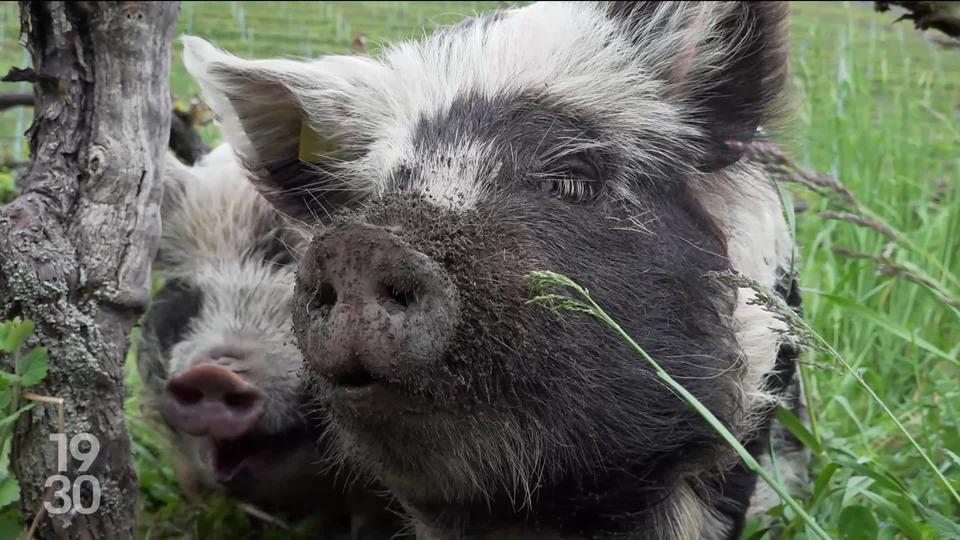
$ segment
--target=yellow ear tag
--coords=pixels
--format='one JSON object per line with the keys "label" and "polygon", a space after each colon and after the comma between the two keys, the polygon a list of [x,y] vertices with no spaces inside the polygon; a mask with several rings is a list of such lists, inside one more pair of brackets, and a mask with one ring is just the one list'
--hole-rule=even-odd
{"label": "yellow ear tag", "polygon": [[299,160],[307,162],[316,162],[318,157],[331,154],[336,150],[335,140],[322,138],[317,132],[312,129],[307,121],[302,121],[301,125],[299,143]]}

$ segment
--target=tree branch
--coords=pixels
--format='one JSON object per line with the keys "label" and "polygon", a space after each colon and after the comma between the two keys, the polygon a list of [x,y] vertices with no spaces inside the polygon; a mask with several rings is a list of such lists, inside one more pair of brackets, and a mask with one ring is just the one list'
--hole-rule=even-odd
{"label": "tree branch", "polygon": [[912,20],[916,28],[922,30],[933,28],[955,39],[960,39],[960,3],[953,1],[874,1],[875,10],[879,12],[888,12],[891,6],[897,6],[907,11],[894,22],[904,20]]}
{"label": "tree branch", "polygon": [[[193,164],[212,149],[204,143],[200,135],[192,125],[190,113],[172,109],[171,124],[169,139],[169,147],[180,160],[189,165]],[[17,106],[34,106],[34,97],[32,93],[0,93],[0,111]]]}
{"label": "tree branch", "polygon": [[22,92],[12,92],[10,93],[0,93],[0,111],[19,106],[32,106],[34,101],[34,97],[32,93]]}

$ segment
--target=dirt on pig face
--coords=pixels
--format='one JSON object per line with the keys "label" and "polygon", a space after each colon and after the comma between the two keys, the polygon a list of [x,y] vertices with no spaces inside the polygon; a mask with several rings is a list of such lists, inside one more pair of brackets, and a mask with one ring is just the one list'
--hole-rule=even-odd
{"label": "dirt on pig face", "polygon": [[524,274],[544,268],[566,274],[583,285],[640,344],[721,418],[731,422],[737,413],[733,378],[723,375],[740,369],[736,345],[725,319],[733,311],[732,291],[705,278],[706,274],[726,268],[718,244],[675,242],[700,227],[695,212],[677,211],[652,196],[649,203],[667,215],[646,235],[610,228],[608,218],[625,212],[614,204],[571,206],[548,196],[504,196],[472,208],[439,206],[428,195],[396,194],[345,214],[326,232],[314,239],[300,266],[294,302],[294,327],[311,373],[311,358],[323,357],[328,340],[323,328],[329,307],[315,308],[320,290],[319,275],[329,271],[325,237],[359,226],[382,227],[440,267],[458,304],[451,330],[435,348],[443,352],[426,358],[408,355],[401,335],[395,337],[395,358],[372,399],[349,399],[328,378],[314,376],[315,389],[326,405],[343,454],[379,477],[415,509],[441,507],[454,521],[479,514],[495,528],[498,516],[512,516],[512,511],[478,510],[486,504],[512,506],[537,490],[546,507],[538,513],[576,521],[577,509],[587,498],[613,516],[625,505],[654,501],[664,493],[643,485],[672,485],[669,479],[716,464],[705,457],[721,442],[711,429],[668,390],[634,352],[600,321],[580,313],[554,313],[531,304]]}

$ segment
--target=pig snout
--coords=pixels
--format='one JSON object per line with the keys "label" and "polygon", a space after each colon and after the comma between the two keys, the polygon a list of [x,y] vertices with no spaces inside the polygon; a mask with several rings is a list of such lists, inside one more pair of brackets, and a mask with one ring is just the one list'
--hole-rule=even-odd
{"label": "pig snout", "polygon": [[337,386],[363,387],[375,382],[394,381],[405,371],[424,369],[439,361],[452,337],[458,314],[457,293],[445,271],[425,254],[412,248],[399,236],[384,228],[365,224],[350,224],[341,226],[314,240],[300,271],[301,280],[298,286],[307,293],[301,325],[312,325],[311,342],[305,344],[305,355],[311,369]]}
{"label": "pig snout", "polygon": [[198,436],[208,435],[220,439],[236,438],[250,431],[263,416],[265,397],[263,392],[228,368],[212,363],[201,363],[171,378],[166,385],[161,409],[164,419],[176,430]]}

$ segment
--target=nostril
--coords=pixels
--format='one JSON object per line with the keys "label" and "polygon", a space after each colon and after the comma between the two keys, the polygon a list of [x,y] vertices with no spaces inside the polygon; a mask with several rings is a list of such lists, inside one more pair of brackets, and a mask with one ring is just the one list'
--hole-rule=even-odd
{"label": "nostril", "polygon": [[255,392],[230,392],[225,394],[223,399],[225,404],[231,409],[238,410],[247,410],[255,407],[260,398]]}
{"label": "nostril", "polygon": [[331,307],[336,304],[338,297],[336,290],[328,281],[321,284],[321,285],[317,294],[316,299],[317,304],[319,308],[327,307]]}
{"label": "nostril", "polygon": [[374,379],[371,373],[367,370],[363,368],[356,368],[337,377],[334,381],[337,386],[360,388],[367,386],[373,383]]}
{"label": "nostril", "polygon": [[193,405],[202,401],[204,394],[201,390],[193,386],[184,384],[178,384],[175,382],[171,382],[168,386],[168,391],[177,402],[184,405]]}
{"label": "nostril", "polygon": [[417,303],[418,300],[416,287],[408,287],[396,284],[388,283],[382,281],[377,284],[377,293],[380,299],[389,301],[403,308],[406,308]]}

